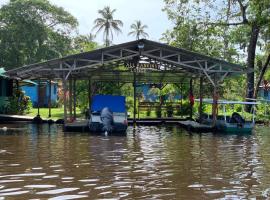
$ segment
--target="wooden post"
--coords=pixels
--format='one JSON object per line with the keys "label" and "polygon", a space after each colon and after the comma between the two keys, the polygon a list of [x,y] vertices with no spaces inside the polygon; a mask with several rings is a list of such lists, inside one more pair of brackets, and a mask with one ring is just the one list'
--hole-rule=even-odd
{"label": "wooden post", "polygon": [[90,78],[88,81],[88,95],[89,109],[87,112],[89,112],[89,117],[90,119],[91,111],[92,97],[92,83]]}
{"label": "wooden post", "polygon": [[200,92],[199,97],[199,119],[201,123],[202,120],[202,113],[203,115],[202,105],[203,101],[202,103],[203,97],[203,77],[200,77],[200,82],[199,91],[200,89],[199,94]]}
{"label": "wooden post", "polygon": [[72,117],[72,112],[73,114],[72,109],[72,95],[73,91],[71,90],[73,89],[72,86],[72,78],[70,78],[69,81],[69,117],[71,121]]}
{"label": "wooden post", "polygon": [[16,80],[16,90],[19,91],[19,82],[20,81]]}
{"label": "wooden post", "polygon": [[76,94],[77,96],[76,89],[76,79],[74,79],[73,82],[73,112],[74,116],[73,117],[75,121],[76,119]]}
{"label": "wooden post", "polygon": [[37,97],[38,101],[37,104],[38,110],[38,114],[36,115],[40,116],[40,79],[38,79],[38,86],[37,91],[38,89],[37,94],[38,94]]}
{"label": "wooden post", "polygon": [[49,114],[48,116],[50,119],[51,115],[51,82],[52,82],[50,78],[49,83],[49,95],[48,104]]}
{"label": "wooden post", "polygon": [[189,115],[190,119],[192,119],[193,113],[193,106],[191,102],[191,98],[193,98],[193,81],[191,77],[190,82],[190,88],[188,89],[190,89],[189,93],[190,103],[190,117]]}
{"label": "wooden post", "polygon": [[62,80],[63,84],[63,88],[64,94],[63,92],[64,107],[64,123],[68,122],[67,121],[67,98],[66,100],[67,87],[65,77],[64,75]]}
{"label": "wooden post", "polygon": [[[182,87],[183,83],[181,81],[180,86],[180,97],[181,95],[180,108],[182,111],[183,108],[183,85]],[[183,116],[183,112],[181,111],[181,119]]]}
{"label": "wooden post", "polygon": [[133,77],[134,78],[133,83],[134,93],[133,94],[134,102],[133,117],[133,127],[137,126],[136,125],[136,73],[134,70]]}
{"label": "wooden post", "polygon": [[213,126],[217,125],[216,124],[217,118],[218,100],[218,86],[216,78],[216,75],[214,75],[214,80],[213,95],[213,101],[212,110]]}

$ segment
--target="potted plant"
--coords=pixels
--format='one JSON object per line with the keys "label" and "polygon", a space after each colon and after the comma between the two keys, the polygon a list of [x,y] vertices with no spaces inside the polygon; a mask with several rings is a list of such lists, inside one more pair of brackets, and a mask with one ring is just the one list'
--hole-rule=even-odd
{"label": "potted plant", "polygon": [[156,107],[155,113],[156,111],[156,116],[159,118],[161,118],[162,115],[161,106],[157,106],[159,107]]}
{"label": "potted plant", "polygon": [[167,117],[172,117],[173,115],[173,107],[171,103],[169,103],[166,108],[167,112]]}

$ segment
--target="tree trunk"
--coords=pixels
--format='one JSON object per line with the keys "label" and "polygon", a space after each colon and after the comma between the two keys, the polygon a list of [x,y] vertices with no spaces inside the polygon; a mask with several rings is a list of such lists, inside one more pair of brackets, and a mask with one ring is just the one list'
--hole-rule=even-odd
{"label": "tree trunk", "polygon": [[[249,69],[254,70],[255,56],[256,54],[256,46],[260,29],[256,23],[253,23],[252,25],[252,29],[250,39],[248,48],[247,67]],[[254,71],[252,73],[248,73],[247,76],[247,85],[246,98],[253,98],[254,90]],[[247,105],[246,110],[249,112],[251,110],[251,106],[249,105]]]}
{"label": "tree trunk", "polygon": [[258,94],[260,83],[261,85],[262,80],[267,68],[270,63],[270,54],[269,54],[263,67],[261,71],[260,72],[260,73],[255,89],[253,98],[256,99]]}

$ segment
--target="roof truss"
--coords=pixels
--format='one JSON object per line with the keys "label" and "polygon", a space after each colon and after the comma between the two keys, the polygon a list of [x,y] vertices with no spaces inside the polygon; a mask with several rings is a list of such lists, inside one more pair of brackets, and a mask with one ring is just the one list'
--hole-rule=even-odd
{"label": "roof truss", "polygon": [[129,42],[88,52],[80,53],[57,59],[50,60],[45,62],[33,64],[14,69],[7,72],[8,75],[15,78],[28,79],[36,79],[40,78],[49,79],[67,79],[71,77],[79,79],[89,79],[115,81],[124,82],[132,79],[129,77],[136,73],[139,75],[141,82],[145,81],[152,82],[174,82],[181,81],[188,77],[193,78],[204,76],[213,84],[216,84],[215,80],[223,81],[226,77],[240,74],[247,73],[247,70],[241,66],[182,49],[143,39],[137,41]]}

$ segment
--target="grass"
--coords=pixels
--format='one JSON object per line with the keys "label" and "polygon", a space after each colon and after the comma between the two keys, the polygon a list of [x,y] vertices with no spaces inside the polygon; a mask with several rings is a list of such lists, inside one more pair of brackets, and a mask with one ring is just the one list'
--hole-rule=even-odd
{"label": "grass", "polygon": [[[62,107],[60,108],[51,108],[51,118],[49,119],[55,119],[53,120],[59,119],[63,119],[64,117],[64,108]],[[44,119],[49,118],[49,109],[47,108],[40,108],[40,114],[41,118],[43,118]],[[38,109],[36,108],[31,108],[28,114],[25,115],[29,116],[33,116],[33,117],[37,115],[38,111]],[[79,108],[76,108],[76,111],[77,117],[82,117],[83,115],[82,116],[81,112]]]}

